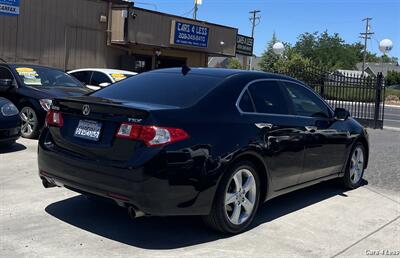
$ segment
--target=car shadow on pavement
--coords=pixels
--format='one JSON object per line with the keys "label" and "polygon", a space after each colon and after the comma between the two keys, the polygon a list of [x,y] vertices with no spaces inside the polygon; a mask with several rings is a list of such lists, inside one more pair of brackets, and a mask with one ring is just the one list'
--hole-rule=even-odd
{"label": "car shadow on pavement", "polygon": [[21,151],[27,149],[26,146],[23,145],[19,143],[14,143],[16,144],[10,145],[12,146],[0,147],[0,154],[4,154],[9,153]]}
{"label": "car shadow on pavement", "polygon": [[[140,248],[156,250],[165,249],[172,249],[195,245],[230,237],[229,235],[225,235],[214,232],[204,226],[200,217],[196,216],[164,217],[144,217],[133,220],[129,218],[126,210],[111,203],[93,202],[86,199],[83,195],[80,195],[51,204],[44,209],[47,213],[67,223],[87,231],[109,239]],[[304,189],[296,191],[269,201],[260,207],[252,227],[253,228],[283,216],[337,195],[347,197],[346,190],[339,186],[334,181],[330,181]]]}

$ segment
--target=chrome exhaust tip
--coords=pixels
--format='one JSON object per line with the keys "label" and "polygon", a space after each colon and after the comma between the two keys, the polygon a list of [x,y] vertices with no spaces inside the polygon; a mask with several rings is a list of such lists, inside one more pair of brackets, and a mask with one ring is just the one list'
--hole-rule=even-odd
{"label": "chrome exhaust tip", "polygon": [[145,216],[145,213],[141,211],[135,207],[131,205],[128,208],[128,214],[132,220],[133,219],[134,219]]}
{"label": "chrome exhaust tip", "polygon": [[49,182],[49,181],[43,178],[42,180],[42,184],[44,188],[50,188],[55,187],[58,185]]}

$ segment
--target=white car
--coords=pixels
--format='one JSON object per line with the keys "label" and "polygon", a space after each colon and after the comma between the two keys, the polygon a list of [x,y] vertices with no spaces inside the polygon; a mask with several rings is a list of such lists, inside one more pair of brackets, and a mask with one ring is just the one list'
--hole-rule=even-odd
{"label": "white car", "polygon": [[67,73],[73,76],[84,84],[89,88],[95,90],[105,87],[109,86],[109,85],[127,78],[135,75],[138,73],[129,71],[112,69],[94,68],[86,68],[84,69],[79,69],[70,71]]}

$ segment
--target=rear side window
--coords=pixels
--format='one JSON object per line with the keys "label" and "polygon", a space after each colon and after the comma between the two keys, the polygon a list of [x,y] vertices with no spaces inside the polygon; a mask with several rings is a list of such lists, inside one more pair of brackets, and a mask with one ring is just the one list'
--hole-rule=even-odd
{"label": "rear side window", "polygon": [[79,72],[71,73],[72,77],[73,76],[80,81],[85,84],[88,85],[90,84],[90,80],[92,72],[90,71],[83,71]]}
{"label": "rear side window", "polygon": [[99,72],[93,72],[90,85],[97,86],[98,86],[102,83],[112,83],[108,76],[106,74]]}
{"label": "rear side window", "polygon": [[329,113],[328,108],[316,95],[309,90],[302,86],[293,83],[285,82],[285,87],[288,93],[288,95],[292,103],[294,111],[297,115],[303,116],[314,117],[321,117],[326,118],[330,117]]}
{"label": "rear side window", "polygon": [[93,93],[92,96],[108,98],[121,100],[142,102],[183,107],[193,105],[218,85],[224,79],[222,78],[202,75],[190,74],[190,73],[185,76],[180,73],[149,72],[137,75],[119,82],[110,86]]}
{"label": "rear side window", "polygon": [[252,84],[249,88],[252,98],[256,107],[256,111],[259,113],[280,114],[289,114],[289,109],[284,93],[281,88],[278,82],[274,81],[261,81]]}
{"label": "rear side window", "polygon": [[249,94],[248,91],[245,91],[239,103],[239,108],[244,112],[253,112],[255,111],[253,105],[253,103]]}

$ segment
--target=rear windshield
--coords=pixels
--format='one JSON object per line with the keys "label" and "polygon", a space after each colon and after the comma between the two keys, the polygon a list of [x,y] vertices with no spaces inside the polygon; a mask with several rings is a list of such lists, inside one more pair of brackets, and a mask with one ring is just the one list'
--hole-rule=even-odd
{"label": "rear windshield", "polygon": [[90,94],[93,96],[113,99],[151,103],[183,107],[192,105],[198,101],[213,89],[221,82],[222,78],[199,75],[189,74],[185,76],[181,74],[158,72],[160,73],[145,73],[137,75]]}

